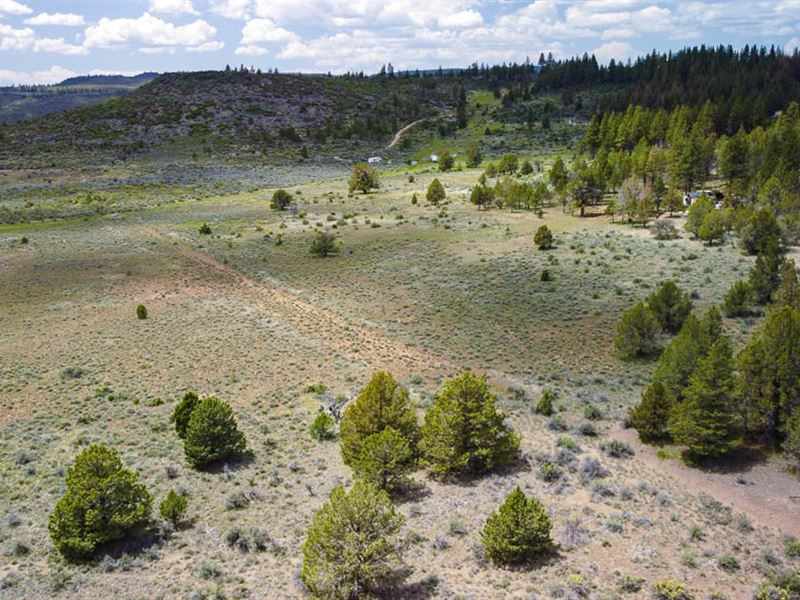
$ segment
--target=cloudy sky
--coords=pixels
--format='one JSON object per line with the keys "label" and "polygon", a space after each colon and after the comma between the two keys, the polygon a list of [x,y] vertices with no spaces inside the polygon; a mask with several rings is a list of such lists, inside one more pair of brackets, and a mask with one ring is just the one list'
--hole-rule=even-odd
{"label": "cloudy sky", "polygon": [[51,83],[76,74],[211,69],[242,64],[285,71],[340,72],[351,70],[377,71],[383,63],[392,62],[399,69],[519,61],[550,51],[558,58],[585,52],[594,53],[599,60],[624,59],[653,49],[664,50],[699,44],[774,44],[791,52],[800,45],[800,0],[738,2],[591,0],[580,2],[553,0],[518,1],[510,0],[215,0],[0,0],[0,84]]}

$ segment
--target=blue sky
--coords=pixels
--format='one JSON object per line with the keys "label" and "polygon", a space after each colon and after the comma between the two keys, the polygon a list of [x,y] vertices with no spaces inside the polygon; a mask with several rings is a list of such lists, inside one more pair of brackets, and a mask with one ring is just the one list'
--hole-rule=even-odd
{"label": "blue sky", "polygon": [[215,69],[241,64],[290,71],[341,73],[350,70],[376,71],[390,61],[399,69],[519,61],[548,51],[560,58],[584,52],[595,53],[599,60],[624,59],[646,52],[702,44],[774,44],[791,52],[800,45],[800,0],[732,2],[606,0],[564,1],[396,0],[0,0],[0,84],[51,83],[76,74]]}

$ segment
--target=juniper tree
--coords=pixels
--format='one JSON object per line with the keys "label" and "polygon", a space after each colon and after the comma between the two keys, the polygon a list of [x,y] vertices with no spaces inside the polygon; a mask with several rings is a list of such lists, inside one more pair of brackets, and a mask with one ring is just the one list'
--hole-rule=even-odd
{"label": "juniper tree", "polygon": [[370,381],[355,401],[346,407],[340,426],[340,446],[344,463],[352,467],[357,463],[363,450],[366,439],[370,436],[381,432],[389,426],[406,439],[415,456],[420,433],[415,411],[405,388],[399,385],[389,373],[381,371],[373,374]]}
{"label": "juniper tree", "polygon": [[778,239],[771,238],[765,244],[763,249],[758,255],[749,275],[749,282],[755,294],[756,302],[760,305],[764,305],[770,302],[773,294],[780,286],[782,269],[786,259],[783,255],[783,250]]}
{"label": "juniper tree", "polygon": [[540,250],[546,250],[552,248],[554,239],[551,231],[546,225],[542,225],[537,230],[534,236],[534,242]]}
{"label": "juniper tree", "polygon": [[748,316],[752,313],[755,302],[755,295],[748,281],[744,280],[736,280],[726,294],[722,306],[724,313],[729,317],[743,317]]}
{"label": "juniper tree", "polygon": [[430,184],[427,190],[426,197],[429,203],[436,205],[446,198],[446,193],[444,188],[438,178],[435,178]]}
{"label": "juniper tree", "polygon": [[550,536],[552,527],[549,516],[541,503],[534,498],[527,498],[518,485],[495,512],[489,516],[481,533],[482,543],[487,556],[491,561],[502,565],[523,563],[551,550],[554,546]]}
{"label": "juniper tree", "polygon": [[354,167],[349,182],[349,192],[361,191],[366,195],[370,190],[380,188],[380,183],[378,173],[376,169],[367,163],[357,163]]}
{"label": "juniper tree", "polygon": [[237,458],[243,455],[247,448],[244,434],[239,429],[231,408],[227,403],[214,397],[209,397],[199,401],[191,414],[186,431],[184,442],[184,452],[188,461],[193,467],[201,469],[218,462]]}
{"label": "juniper tree", "polygon": [[319,258],[324,258],[331,255],[337,254],[339,250],[337,243],[336,237],[334,234],[324,231],[317,231],[310,243],[310,253]]}
{"label": "juniper tree", "polygon": [[677,286],[673,280],[666,280],[648,299],[648,307],[653,313],[664,332],[675,334],[679,332],[692,309],[692,302],[689,294]]}
{"label": "juniper tree", "polygon": [[445,383],[425,417],[420,444],[420,449],[426,461],[436,473],[447,474],[481,473],[512,460],[518,455],[520,438],[505,422],[505,415],[496,409],[496,399],[489,389],[485,376],[478,376],[470,372],[465,372],[460,376]]}
{"label": "juniper tree", "polygon": [[740,423],[734,388],[734,367],[731,343],[728,337],[722,335],[711,348],[707,356],[700,359],[684,393],[684,400],[673,407],[669,427],[670,434],[676,442],[687,446],[691,455],[697,458],[719,457],[733,450],[741,441]]}
{"label": "juniper tree", "polygon": [[66,479],[66,491],[48,519],[48,528],[52,539],[58,551],[69,559],[85,558],[92,555],[100,544],[124,538],[131,530],[146,523],[150,516],[152,505],[152,497],[138,480],[138,473],[123,467],[118,453],[101,445],[92,445],[77,456],[72,466],[68,467]]}
{"label": "juniper tree", "polygon": [[389,425],[379,432],[370,435],[365,438],[362,449],[352,464],[355,477],[369,482],[390,493],[408,482],[408,475],[416,469],[416,451],[407,438]]}
{"label": "juniper tree", "polygon": [[639,403],[630,409],[629,416],[631,424],[637,432],[641,440],[646,443],[665,441],[669,440],[669,418],[672,402],[663,384],[659,381],[654,381],[645,391]]}
{"label": "juniper tree", "polygon": [[476,143],[472,143],[467,146],[466,153],[466,166],[469,168],[475,168],[479,166],[482,160],[482,154],[481,156],[480,146]]}
{"label": "juniper tree", "polygon": [[177,435],[182,439],[185,438],[190,418],[193,411],[199,401],[198,395],[192,391],[188,391],[184,395],[180,403],[174,409],[170,417],[170,421],[174,424]]}
{"label": "juniper tree", "polygon": [[781,282],[778,288],[773,295],[773,303],[775,307],[788,306],[796,310],[800,310],[800,283],[797,276],[795,265],[793,260],[786,260],[781,269],[780,278]]}
{"label": "juniper tree", "polygon": [[171,489],[159,505],[159,512],[162,518],[176,527],[186,514],[188,504],[188,500],[186,496]]}
{"label": "juniper tree", "polygon": [[292,198],[290,194],[283,189],[279,189],[274,192],[272,196],[270,205],[272,209],[279,210],[283,210],[287,208],[292,202]]}
{"label": "juniper tree", "polygon": [[617,327],[617,333],[615,339],[615,345],[622,358],[629,359],[651,356],[658,352],[658,335],[660,328],[658,321],[652,311],[640,301],[630,309],[624,313]]}
{"label": "juniper tree", "polygon": [[401,579],[403,564],[398,535],[404,522],[403,516],[397,512],[387,494],[372,484],[357,480],[349,492],[339,486],[332,491],[329,499],[314,515],[303,545],[303,564],[300,578],[315,596],[340,600],[379,596]]}

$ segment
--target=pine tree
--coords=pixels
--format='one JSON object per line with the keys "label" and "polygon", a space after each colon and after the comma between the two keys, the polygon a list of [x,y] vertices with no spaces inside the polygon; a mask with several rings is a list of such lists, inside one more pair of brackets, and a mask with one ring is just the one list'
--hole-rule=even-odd
{"label": "pine tree", "polygon": [[184,441],[184,452],[188,461],[194,468],[201,469],[220,461],[238,458],[246,452],[246,441],[243,433],[239,430],[231,407],[225,402],[213,397],[208,397],[200,401],[192,412],[188,424]]}
{"label": "pine tree", "polygon": [[352,465],[356,478],[372,483],[385,491],[390,492],[404,485],[409,481],[407,477],[416,467],[416,452],[407,439],[396,430],[389,426],[380,431],[365,438],[362,449]]}
{"label": "pine tree", "polygon": [[159,512],[163,519],[170,523],[174,526],[178,525],[185,515],[188,504],[188,500],[186,496],[171,489],[164,499],[159,505]]}
{"label": "pine tree", "polygon": [[357,480],[349,492],[338,486],[333,490],[328,501],[314,514],[303,548],[302,581],[315,596],[339,600],[374,597],[399,582],[402,576],[403,563],[398,536],[404,522],[403,516],[397,512],[387,494],[372,484]]}
{"label": "pine tree", "polygon": [[553,234],[545,224],[539,227],[534,236],[534,242],[540,250],[546,250],[552,248],[553,244]]}
{"label": "pine tree", "polygon": [[724,313],[729,317],[744,317],[748,316],[752,313],[755,302],[755,295],[748,281],[744,280],[736,280],[724,297],[723,308]]}
{"label": "pine tree", "polygon": [[762,252],[759,253],[749,275],[749,282],[756,296],[756,302],[760,305],[765,305],[769,303],[773,294],[780,286],[781,278],[781,273],[785,260],[780,242],[775,238],[770,238]]}
{"label": "pine tree", "polygon": [[545,416],[551,416],[554,412],[553,402],[554,398],[554,394],[549,390],[545,390],[542,394],[537,404],[535,409],[536,413]]}
{"label": "pine tree", "polygon": [[192,391],[187,391],[184,395],[182,400],[175,408],[170,417],[170,421],[174,423],[175,429],[178,435],[181,439],[185,438],[188,425],[191,415],[199,400],[198,395]]}
{"label": "pine tree", "polygon": [[787,455],[800,466],[800,410],[796,410],[786,423],[786,437],[783,446]]}
{"label": "pine tree", "polygon": [[352,467],[357,463],[363,450],[366,439],[370,436],[382,432],[385,428],[391,427],[407,441],[415,456],[420,433],[415,411],[406,390],[395,381],[391,374],[382,371],[374,373],[370,381],[355,401],[346,407],[340,426],[341,451],[344,463]]}
{"label": "pine tree", "polygon": [[684,400],[673,407],[669,427],[670,433],[676,442],[687,446],[691,455],[696,458],[710,458],[722,456],[737,447],[740,441],[740,422],[734,392],[734,368],[731,344],[730,339],[723,335],[711,348],[707,356],[699,360],[695,371],[689,379],[689,383],[684,392]]}
{"label": "pine tree", "polygon": [[786,306],[790,307],[796,310],[800,310],[800,283],[798,280],[797,274],[793,260],[786,260],[781,269],[781,282],[773,297],[773,303],[775,308]]}
{"label": "pine tree", "polygon": [[92,555],[100,544],[124,538],[129,531],[145,523],[149,518],[152,507],[152,497],[141,483],[137,483],[138,473],[123,467],[118,453],[100,445],[92,445],[77,456],[73,465],[68,468],[66,480],[67,489],[50,516],[48,522],[49,532],[56,547],[61,554],[70,559],[85,558]]}
{"label": "pine tree", "polygon": [[523,563],[551,550],[554,546],[550,536],[552,527],[549,516],[541,503],[534,498],[527,498],[518,485],[495,512],[489,516],[481,533],[481,538],[487,557],[494,562],[501,565]]}
{"label": "pine tree", "polygon": [[658,349],[658,335],[660,328],[658,321],[652,311],[640,301],[630,309],[624,313],[617,327],[617,334],[615,338],[615,345],[622,358],[629,359],[652,356]]}
{"label": "pine tree", "polygon": [[666,441],[670,439],[668,427],[670,411],[672,407],[672,402],[665,388],[661,382],[655,380],[645,391],[640,402],[631,409],[629,415],[632,426],[636,429],[641,440],[646,443]]}
{"label": "pine tree", "polygon": [[426,195],[428,202],[434,205],[437,205],[446,198],[446,193],[444,188],[438,178],[435,178],[429,185]]}
{"label": "pine tree", "polygon": [[505,422],[505,415],[496,409],[496,399],[489,389],[485,376],[478,376],[470,372],[465,372],[460,376],[445,383],[425,417],[420,448],[425,459],[436,473],[449,474],[482,473],[516,458],[520,441],[519,437]]}
{"label": "pine tree", "polygon": [[692,309],[692,302],[689,294],[677,286],[673,280],[667,280],[661,284],[658,290],[651,295],[648,300],[648,307],[654,314],[664,332],[675,334],[679,332]]}

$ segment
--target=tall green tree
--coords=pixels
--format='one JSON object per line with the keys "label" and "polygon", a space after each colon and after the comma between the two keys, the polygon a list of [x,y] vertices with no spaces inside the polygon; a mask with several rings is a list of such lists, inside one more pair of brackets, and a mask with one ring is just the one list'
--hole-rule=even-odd
{"label": "tall green tree", "polygon": [[714,203],[712,199],[706,195],[702,195],[692,203],[687,212],[686,222],[684,228],[696,238],[700,238],[700,230],[707,215],[714,211]]}
{"label": "tall green tree", "polygon": [[314,515],[303,546],[303,565],[300,577],[309,590],[317,597],[341,600],[360,598],[381,597],[402,579],[403,563],[399,535],[405,518],[398,513],[386,493],[370,483],[357,481],[349,491],[339,486],[332,491],[329,499]]}
{"label": "tall green tree", "polygon": [[670,440],[669,429],[669,418],[672,407],[672,401],[662,383],[655,380],[645,391],[639,403],[630,409],[629,416],[631,424],[636,430],[641,440],[646,443],[662,442]]}
{"label": "tall green tree", "polygon": [[123,538],[131,531],[147,522],[150,516],[153,500],[143,484],[138,482],[138,473],[123,467],[118,453],[101,445],[92,445],[77,456],[72,466],[67,469],[66,483],[67,489],[48,519],[48,528],[52,539],[58,551],[68,559],[81,559],[91,556],[101,544]]}
{"label": "tall green tree", "polygon": [[558,195],[563,195],[566,189],[568,181],[568,172],[561,157],[557,156],[548,173],[549,180],[555,191]]}
{"label": "tall green tree", "polygon": [[378,173],[376,169],[367,163],[357,163],[354,167],[349,182],[349,190],[351,193],[355,191],[360,191],[367,195],[370,190],[380,188],[380,183]]}
{"label": "tall green tree", "polygon": [[505,415],[496,409],[496,398],[491,392],[484,376],[478,376],[468,371],[460,376],[445,383],[425,417],[420,448],[424,458],[435,472],[442,474],[482,473],[516,458],[520,441],[519,436],[505,422]]}
{"label": "tall green tree", "polygon": [[734,366],[731,342],[726,336],[721,336],[711,348],[707,356],[700,359],[684,393],[684,400],[673,407],[669,429],[674,440],[678,443],[687,446],[691,455],[697,458],[715,458],[728,453],[739,445],[741,438],[739,412],[734,391]]}
{"label": "tall green tree", "polygon": [[794,261],[792,260],[786,260],[782,266],[780,278],[781,282],[778,288],[773,295],[773,303],[775,307],[787,306],[800,311],[800,283],[798,279]]}
{"label": "tall green tree", "polygon": [[630,309],[624,313],[617,327],[617,331],[614,342],[617,350],[622,357],[626,359],[648,357],[658,353],[658,335],[660,328],[659,322],[653,312],[640,301]]}
{"label": "tall green tree", "polygon": [[477,142],[473,142],[468,145],[466,151],[466,166],[469,168],[475,168],[479,166],[482,161],[482,156],[479,144]]}
{"label": "tall green tree", "polygon": [[781,273],[785,260],[782,246],[776,238],[772,237],[767,243],[763,250],[759,253],[749,275],[749,283],[754,292],[758,305],[765,305],[769,303],[781,282]]}
{"label": "tall green tree", "polygon": [[693,307],[690,295],[676,285],[673,280],[666,280],[648,299],[648,306],[655,316],[661,326],[662,330],[668,333],[675,334],[681,330],[686,319],[691,312]]}
{"label": "tall green tree", "polygon": [[365,442],[368,437],[381,432],[389,426],[406,439],[415,456],[420,433],[416,413],[405,388],[399,385],[389,372],[380,371],[374,373],[370,381],[361,392],[356,400],[346,407],[340,426],[341,451],[344,462],[350,466],[355,465],[361,458]]}

